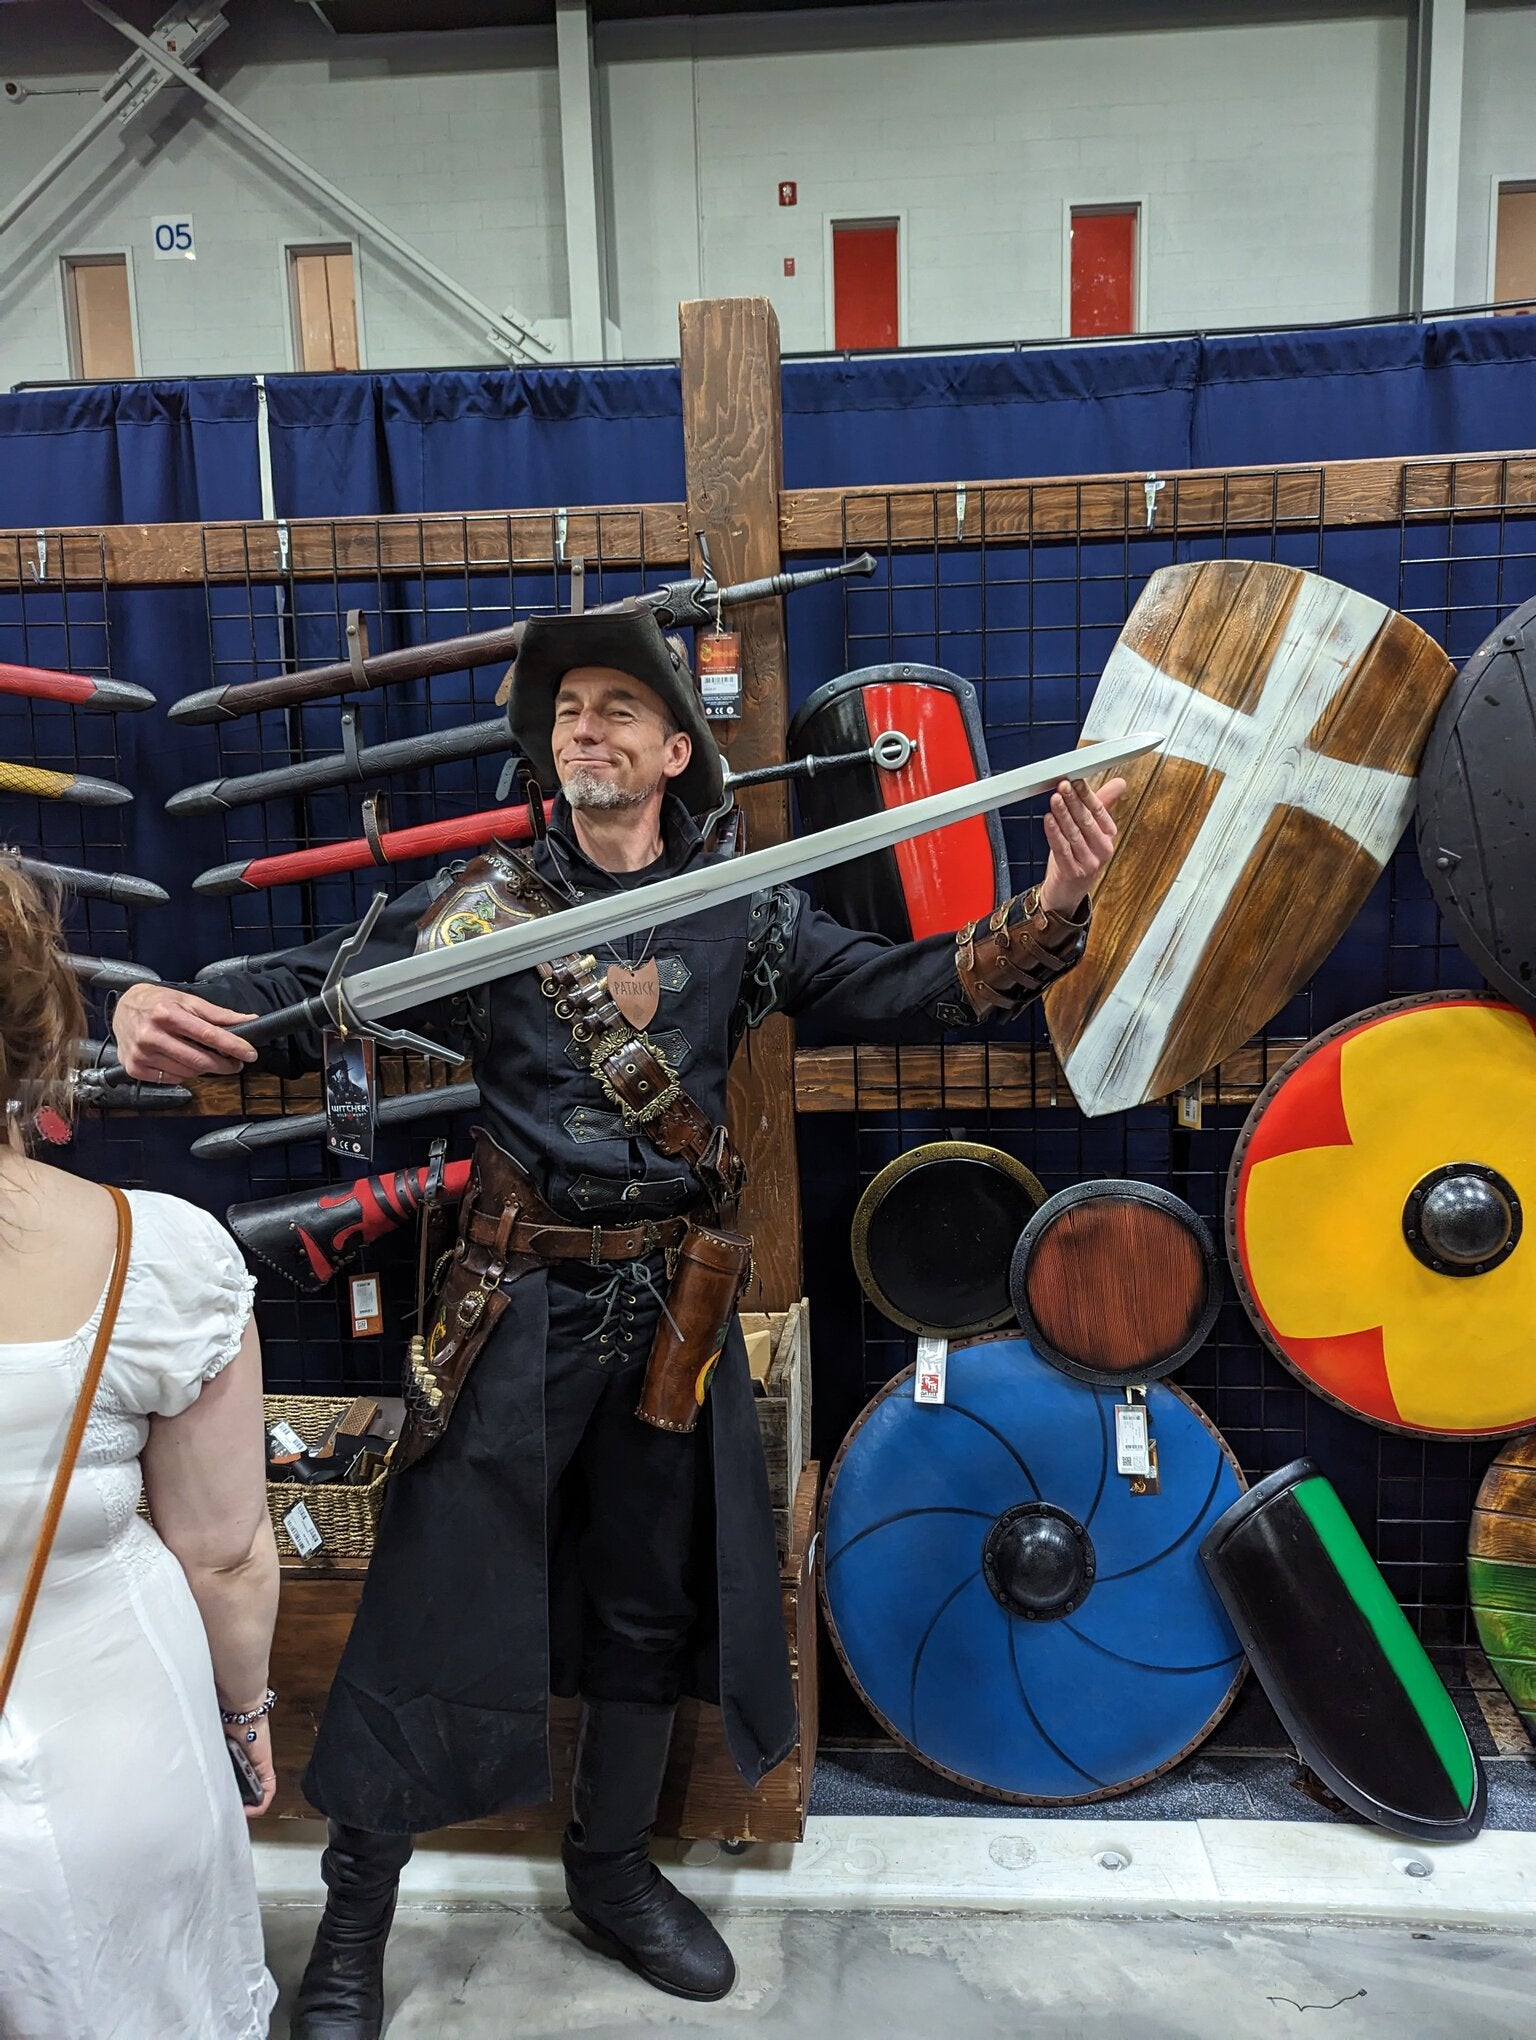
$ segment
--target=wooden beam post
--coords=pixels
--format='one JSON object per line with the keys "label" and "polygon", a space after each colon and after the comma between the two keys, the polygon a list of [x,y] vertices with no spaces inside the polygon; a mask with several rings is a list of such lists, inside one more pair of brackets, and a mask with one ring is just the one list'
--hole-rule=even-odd
{"label": "wooden beam post", "polygon": [[[680,353],[688,528],[705,534],[716,574],[723,584],[780,571],[779,518],[782,460],[779,336],[776,315],[767,298],[687,301],[680,306]],[[790,1022],[776,1015],[750,1036],[732,1072],[729,1103],[730,1125],[750,1171],[741,1224],[754,1240],[756,1274],[746,1300],[754,1310],[786,1309],[802,1295],[801,1220],[794,1123],[793,1036]],[[774,600],[738,612],[732,621],[743,637],[744,712],[740,724],[722,726],[723,746],[737,770],[782,759],[788,719],[787,661],[782,603]],[[741,799],[751,846],[782,841],[788,832],[788,791],[783,783],[749,790]]]}

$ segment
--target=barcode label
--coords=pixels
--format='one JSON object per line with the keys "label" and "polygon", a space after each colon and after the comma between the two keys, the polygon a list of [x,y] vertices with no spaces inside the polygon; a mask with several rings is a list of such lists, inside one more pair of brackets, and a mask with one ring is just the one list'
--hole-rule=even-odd
{"label": "barcode label", "polygon": [[914,1402],[921,1404],[941,1405],[945,1402],[948,1342],[946,1337],[923,1335],[918,1340],[913,1395]]}
{"label": "barcode label", "polygon": [[321,1548],[323,1539],[305,1503],[300,1500],[285,1512],[282,1519],[286,1531],[299,1556],[306,1559]]}
{"label": "barcode label", "polygon": [[1145,1477],[1151,1475],[1152,1467],[1149,1445],[1148,1412],[1144,1404],[1119,1404],[1115,1411],[1116,1451],[1116,1470],[1119,1475],[1130,1477]]}

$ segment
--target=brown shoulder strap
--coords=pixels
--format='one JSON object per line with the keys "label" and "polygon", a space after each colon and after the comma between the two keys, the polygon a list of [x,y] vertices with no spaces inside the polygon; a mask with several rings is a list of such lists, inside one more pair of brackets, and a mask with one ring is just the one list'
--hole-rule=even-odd
{"label": "brown shoulder strap", "polygon": [[131,1251],[132,1219],[128,1200],[118,1188],[107,1186],[117,1210],[117,1238],[113,1265],[100,1321],[19,1601],[0,1673],[0,1716],[4,1712],[53,1543],[118,1314]]}

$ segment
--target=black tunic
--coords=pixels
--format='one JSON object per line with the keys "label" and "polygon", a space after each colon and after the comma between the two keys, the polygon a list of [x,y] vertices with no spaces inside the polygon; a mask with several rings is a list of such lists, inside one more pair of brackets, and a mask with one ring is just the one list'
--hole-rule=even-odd
{"label": "black tunic", "polygon": [[[546,1537],[544,1461],[544,1386],[553,1351],[596,1330],[602,1308],[569,1279],[537,1270],[512,1285],[510,1306],[471,1374],[442,1443],[391,1483],[357,1620],[335,1684],[305,1791],[331,1817],[377,1830],[432,1829],[548,1797],[547,1692],[574,1692],[581,1655],[581,1596],[563,1536]],[[865,1039],[913,1039],[968,1020],[947,934],[904,945],[844,929],[788,886],[627,938],[612,953],[625,960],[656,956],[662,990],[650,1033],[707,1115],[724,1120],[729,1064],[740,1033],[778,1009]],[[464,1044],[472,1058],[485,1130],[528,1171],[551,1206],[577,1223],[671,1216],[700,1201],[700,1185],[685,1165],[629,1135],[530,972],[519,972],[414,1018],[412,1023]],[[717,1368],[701,1422],[712,1472],[710,1506],[699,1508],[702,1580],[685,1689],[721,1706],[731,1757],[750,1786],[787,1753],[797,1732],[782,1625],[772,1513],[744,1347],[736,1327]],[[667,801],[664,856],[644,873],[606,874],[581,855],[563,801],[535,863],[558,884],[586,896],[679,872],[711,857],[679,802]],[[328,937],[254,973],[221,978],[217,994],[233,1007],[266,1012],[318,991],[340,936]],[[440,876],[391,903],[355,969],[410,953],[417,921],[447,881]],[[320,1041],[310,1036],[263,1051],[262,1064],[289,1074],[319,1062]],[[653,1318],[642,1311],[634,1333],[646,1341]]]}

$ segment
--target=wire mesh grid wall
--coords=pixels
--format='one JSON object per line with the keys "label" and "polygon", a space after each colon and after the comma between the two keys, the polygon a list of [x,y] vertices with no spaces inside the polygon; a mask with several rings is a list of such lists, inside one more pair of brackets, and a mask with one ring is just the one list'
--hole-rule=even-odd
{"label": "wire mesh grid wall", "polygon": [[[1536,527],[1503,487],[1479,490],[1477,515],[1445,515],[1458,501],[1458,464],[1448,462],[1421,511],[1409,495],[1392,523],[1331,523],[1326,470],[1287,471],[1284,502],[1278,476],[1196,493],[1185,516],[1181,480],[987,489],[849,493],[844,499],[845,550],[875,550],[881,573],[842,588],[844,667],[912,660],[945,667],[976,683],[994,771],[1072,747],[1105,662],[1137,598],[1157,568],[1207,557],[1278,561],[1337,579],[1409,615],[1460,664],[1508,612],[1536,591]],[[1333,955],[1251,1044],[1204,1080],[1198,1128],[1180,1126],[1173,1101],[1091,1120],[1078,1113],[1051,1052],[1040,1007],[990,1043],[951,1037],[941,1050],[819,1051],[818,1074],[845,1111],[802,1120],[808,1254],[817,1313],[817,1449],[826,1457],[868,1397],[912,1358],[914,1343],[846,1282],[838,1287],[854,1202],[882,1166],[921,1141],[953,1135],[993,1142],[1033,1169],[1049,1194],[1088,1177],[1131,1177],[1164,1185],[1201,1212],[1220,1241],[1228,1163],[1254,1099],[1297,1048],[1329,1024],[1389,998],[1482,982],[1445,931],[1408,838]],[[1230,1287],[1213,1337],[1177,1378],[1221,1428],[1251,1478],[1311,1452],[1335,1481],[1419,1631],[1433,1645],[1471,1641],[1465,1573],[1466,1527],[1478,1483],[1495,1447],[1392,1436],[1321,1402],[1262,1346]],[[1046,853],[1037,817],[1010,812],[1003,825],[1015,886],[1039,875]],[[1072,524],[1071,535],[1024,538],[1055,520]],[[936,535],[913,544],[914,524]]]}
{"label": "wire mesh grid wall", "polygon": [[[348,615],[360,612],[372,654],[501,629],[533,615],[613,602],[655,585],[659,569],[680,563],[648,556],[644,517],[616,509],[584,516],[580,553],[567,552],[565,516],[473,517],[307,527],[307,573],[273,583],[264,576],[266,530],[249,533],[244,575],[204,582],[209,670],[215,688],[346,659]],[[505,712],[495,699],[509,663],[506,653],[423,679],[243,718],[211,730],[225,857],[237,865],[360,838],[364,798],[379,795],[378,826],[398,830],[496,807],[507,754]],[[268,1387],[293,1392],[396,1391],[414,1287],[413,1239],[406,1235],[364,1249],[348,1266],[380,1276],[385,1307],[383,1334],[354,1337],[345,1281],[317,1296],[296,1296],[287,1283],[263,1277],[259,1294]],[[228,956],[259,955],[305,942],[357,920],[376,890],[399,893],[447,861],[441,854],[383,871],[370,864],[311,882],[264,887],[225,898]],[[258,1200],[359,1171],[327,1155],[321,1137],[230,1158],[223,1170],[245,1176],[238,1195]],[[472,1112],[379,1133],[370,1167],[387,1170],[421,1162],[429,1135],[447,1131],[453,1155],[468,1152]],[[335,782],[310,792],[249,801],[232,781],[326,758],[335,761]],[[400,771],[368,762],[379,748],[450,733],[485,743],[480,753]],[[387,1055],[379,1060],[384,1095],[465,1080],[469,1074]],[[313,1085],[278,1087],[286,1109],[317,1109]],[[345,767],[343,717],[352,717],[363,766]],[[267,1102],[248,1084],[249,1104]]]}
{"label": "wire mesh grid wall", "polygon": [[[1271,559],[1324,573],[1406,612],[1460,660],[1536,586],[1536,528],[1529,495],[1488,480],[1489,461],[1394,467],[1404,485],[1360,523],[1328,500],[1333,470],[842,495],[842,556],[875,551],[877,574],[796,599],[787,616],[796,696],[843,669],[904,658],[945,666],[978,684],[994,769],[1069,747],[1125,617],[1157,567],[1203,556]],[[878,1169],[908,1146],[953,1131],[1008,1148],[1054,1190],[1089,1176],[1127,1175],[1165,1184],[1218,1225],[1227,1163],[1254,1096],[1294,1048],[1331,1022],[1391,996],[1477,981],[1439,922],[1410,845],[1401,850],[1343,943],[1260,1037],[1205,1081],[1200,1127],[1180,1129],[1167,1105],[1088,1122],[1075,1110],[1036,1013],[1005,1035],[927,1050],[803,1049],[799,1074],[808,1286],[815,1306],[817,1448],[825,1460],[868,1395],[910,1359],[910,1341],[859,1299],[846,1248],[853,1204]],[[578,540],[555,514],[305,524],[303,561],[273,563],[271,526],[219,527],[199,584],[176,593],[114,589],[101,547],[90,562],[75,535],[68,577],[40,582],[31,538],[0,560],[0,661],[148,681],[162,698],[344,658],[347,613],[363,611],[374,651],[432,642],[572,605],[576,558],[588,607],[636,593],[684,566],[681,518],[616,509],[586,513]],[[367,869],[213,899],[188,893],[197,871],[359,836],[362,796],[383,786],[397,828],[493,806],[504,759],[499,747],[429,770],[354,775],[301,796],[232,803],[201,818],[160,814],[171,791],[340,753],[343,700],[169,733],[162,714],[101,716],[0,696],[0,757],[120,779],[141,793],[132,809],[7,799],[6,836],[59,862],[139,872],[168,886],[177,904],[128,919],[121,906],[78,900],[70,921],[73,946],[120,959],[153,937],[178,968],[290,946],[355,919],[375,889],[400,890],[433,868]],[[1230,1296],[1211,1342],[1181,1376],[1255,1476],[1308,1449],[1334,1478],[1427,1641],[1466,1641],[1465,1520],[1490,1447],[1417,1442],[1380,1433],[1315,1399],[1262,1349]],[[384,1281],[385,1337],[354,1339],[344,1283],[311,1298],[263,1276],[259,1304],[270,1387],[284,1391],[394,1388],[413,1278],[408,1240],[363,1252]],[[105,1180],[181,1187],[213,1210],[355,1173],[311,1139],[189,1165],[195,1120],[113,1115],[82,1126],[77,1165]],[[362,748],[500,720],[502,659],[351,698]],[[219,1097],[227,1113],[315,1108],[315,1085],[243,1081]],[[1038,872],[1044,853],[1036,819],[1011,814],[1004,829],[1016,883]],[[380,1135],[376,1168],[420,1162],[426,1128]],[[385,1091],[434,1082],[423,1067],[385,1060]],[[174,687],[162,667],[167,619],[178,624]],[[815,1095],[829,1055],[838,1055],[832,1099]],[[466,1149],[468,1118],[451,1127],[453,1153]],[[1475,504],[1461,505],[1462,474],[1478,479]]]}

